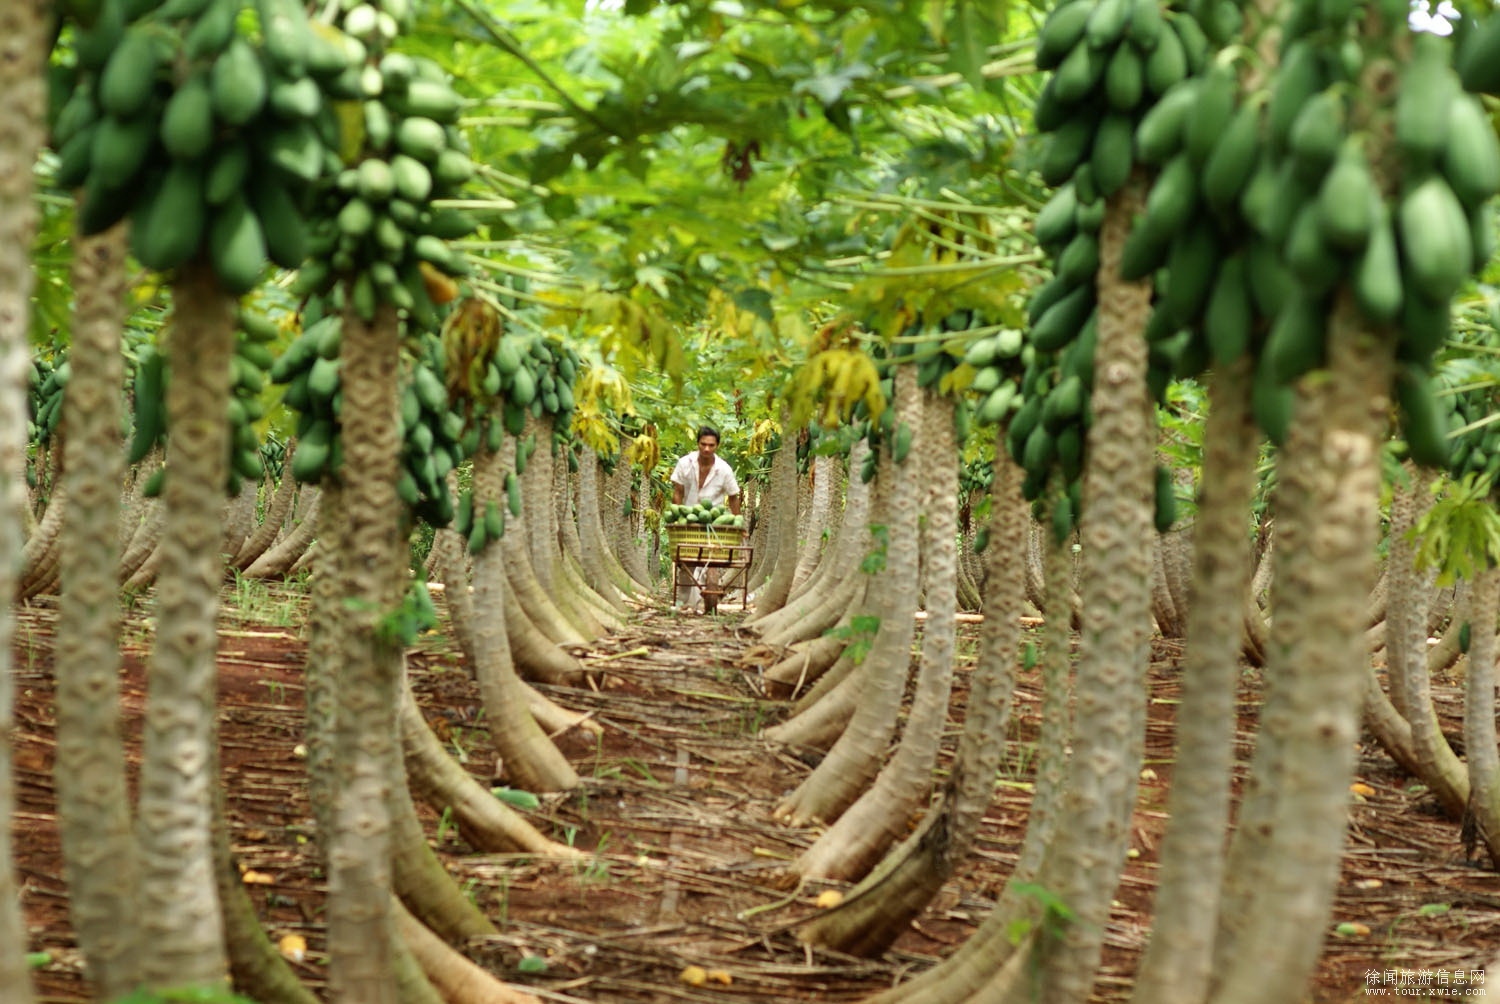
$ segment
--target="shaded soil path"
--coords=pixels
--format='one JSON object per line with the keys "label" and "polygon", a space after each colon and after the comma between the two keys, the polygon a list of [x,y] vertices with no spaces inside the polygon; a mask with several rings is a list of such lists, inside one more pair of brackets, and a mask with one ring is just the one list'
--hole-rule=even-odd
{"label": "shaded soil path", "polygon": [[[546,1001],[632,1003],[681,1001],[805,1002],[858,1000],[949,953],[994,906],[1023,836],[1039,701],[1037,680],[1024,679],[1017,697],[1012,749],[974,854],[889,954],[873,962],[802,949],[787,929],[815,911],[822,884],[790,889],[783,869],[817,834],[770,822],[775,802],[811,769],[816,753],[770,748],[752,738],[758,728],[785,715],[785,704],[764,697],[748,655],[756,644],[733,611],[702,619],[647,606],[634,614],[630,628],[587,653],[597,687],[548,691],[557,701],[589,713],[604,729],[598,739],[576,732],[558,740],[585,780],[579,792],[544,799],[529,815],[544,832],[591,853],[580,863],[473,854],[439,809],[422,808],[429,836],[458,882],[501,927],[501,935],[468,946],[470,955],[507,981],[527,985]],[[1337,910],[1311,1001],[1323,1004],[1366,999],[1367,979],[1427,977],[1432,999],[1473,999],[1484,967],[1500,948],[1500,876],[1465,862],[1458,833],[1370,742],[1364,750]],[[272,938],[301,934],[310,950],[297,967],[310,986],[322,991],[322,883],[313,859],[301,757],[301,597],[292,588],[258,586],[228,591],[221,643],[220,728],[235,850]],[[17,854],[32,949],[51,953],[35,979],[42,1004],[88,1001],[68,920],[52,800],[53,709],[50,670],[53,610],[41,603],[23,611],[17,649]],[[1151,676],[1152,714],[1130,866],[1117,896],[1096,1000],[1124,1001],[1145,939],[1172,758],[1171,716],[1177,699],[1177,649],[1159,641]],[[410,666],[424,713],[454,755],[486,785],[501,785],[476,694],[449,639],[431,634],[411,653]],[[142,699],[141,659],[149,640],[149,601],[130,617],[126,641],[127,756],[135,761]],[[1240,755],[1247,762],[1257,694],[1247,678]],[[969,664],[961,665],[944,758],[956,740]],[[1446,724],[1457,730],[1458,688],[1438,687]],[[958,650],[972,659],[971,624]]]}

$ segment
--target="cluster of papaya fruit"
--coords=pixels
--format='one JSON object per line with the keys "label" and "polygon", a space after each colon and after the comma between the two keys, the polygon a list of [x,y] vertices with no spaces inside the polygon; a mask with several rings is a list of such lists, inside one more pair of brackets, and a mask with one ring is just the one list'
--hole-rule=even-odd
{"label": "cluster of papaya fruit", "polygon": [[465,275],[468,266],[447,242],[471,234],[475,221],[463,210],[433,207],[434,200],[452,198],[476,171],[457,123],[463,101],[437,62],[387,48],[410,13],[406,0],[378,0],[347,5],[342,22],[343,34],[362,50],[357,78],[341,109],[343,165],[320,195],[308,241],[311,258],[299,273],[295,290],[304,295],[322,294],[347,280],[346,296],[357,315],[369,321],[382,301],[411,315],[422,328],[437,327],[435,306],[453,300],[459,292],[451,277]]}
{"label": "cluster of papaya fruit", "polygon": [[295,433],[297,442],[290,467],[291,473],[299,482],[317,484],[327,475],[336,473],[342,461],[342,451],[338,434],[339,414],[342,402],[339,358],[343,331],[341,313],[326,309],[327,301],[312,301],[305,310],[301,332],[274,361],[269,373],[272,383],[285,385],[281,402],[298,413]]}
{"label": "cluster of papaya fruit", "polygon": [[445,360],[439,338],[430,332],[422,332],[410,362],[410,368],[401,394],[399,411],[403,441],[401,460],[402,469],[397,482],[397,494],[417,518],[434,527],[446,526],[455,516],[455,505],[448,483],[448,473],[475,452],[465,440],[465,421],[446,391],[444,379]]}
{"label": "cluster of papaya fruit", "polygon": [[64,351],[50,361],[34,354],[29,375],[29,417],[28,442],[42,444],[53,436],[61,419],[61,405],[71,369]]}
{"label": "cluster of papaya fruit", "polygon": [[670,503],[664,511],[663,522],[667,525],[700,525],[718,528],[742,528],[745,524],[744,516],[732,513],[724,504],[709,505],[701,503],[690,504]]}
{"label": "cluster of papaya fruit", "polygon": [[1496,411],[1495,379],[1497,374],[1488,366],[1483,374],[1454,372],[1446,368],[1443,377],[1451,404],[1451,417],[1443,417],[1458,424],[1447,469],[1455,477],[1461,478],[1468,475],[1483,476],[1493,485],[1500,476],[1500,425],[1490,420]]}
{"label": "cluster of papaya fruit", "polygon": [[[271,346],[281,335],[274,321],[247,304],[241,304],[236,315],[236,331],[229,398],[226,405],[229,437],[226,491],[237,495],[244,481],[258,482],[266,475],[261,440],[255,425],[265,416],[264,392],[267,372],[273,365]],[[133,423],[126,461],[132,465],[142,462],[153,449],[165,446],[168,430],[165,398],[167,374],[166,359],[154,344],[144,343],[135,354],[132,388]],[[141,489],[148,498],[160,494],[168,469],[164,466],[154,472]]]}
{"label": "cluster of papaya fruit", "polygon": [[[1163,7],[1155,0],[1069,0],[1051,12],[1038,35],[1038,68],[1053,70],[1036,104],[1036,125],[1048,138],[1038,166],[1043,180],[1056,189],[1035,219],[1035,237],[1053,261],[1053,274],[1031,297],[1027,310],[1028,331],[1019,358],[1023,369],[1010,396],[1015,404],[1006,431],[1006,449],[1026,473],[1022,488],[1038,519],[1050,523],[1060,541],[1072,534],[1081,511],[1081,482],[1093,384],[1093,359],[1097,338],[1097,275],[1100,265],[1099,235],[1109,200],[1145,160],[1138,151],[1140,137],[1167,97],[1207,65],[1213,42],[1192,11]],[[1153,396],[1161,401],[1172,377],[1184,374],[1179,345],[1152,346],[1148,376]],[[1166,470],[1158,471],[1156,502],[1158,528],[1175,521],[1175,499]],[[1205,3],[1203,15],[1215,24],[1215,34],[1235,30],[1239,13],[1234,4]],[[1223,120],[1199,126],[1207,140],[1217,135]],[[1171,242],[1177,231],[1164,233],[1163,242]]]}
{"label": "cluster of papaya fruit", "polygon": [[80,231],[92,234],[130,217],[132,252],[148,268],[170,271],[206,254],[224,290],[242,294],[261,282],[268,260],[287,268],[298,267],[307,253],[304,206],[314,184],[338,165],[339,123],[325,97],[352,64],[340,33],[322,33],[311,24],[298,0],[101,0],[95,20],[77,33],[78,75],[53,124],[53,143],[58,151],[57,182],[66,188],[83,188],[78,215]]}

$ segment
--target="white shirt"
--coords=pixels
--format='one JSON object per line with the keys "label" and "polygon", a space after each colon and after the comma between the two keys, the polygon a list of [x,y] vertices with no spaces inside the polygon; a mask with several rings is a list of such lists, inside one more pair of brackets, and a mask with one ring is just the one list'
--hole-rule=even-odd
{"label": "white shirt", "polygon": [[684,504],[695,504],[701,501],[714,505],[723,503],[728,497],[740,494],[740,488],[732,468],[722,457],[715,456],[714,463],[700,489],[699,482],[699,453],[695,451],[682,456],[674,467],[670,480],[675,484],[682,485],[684,489]]}

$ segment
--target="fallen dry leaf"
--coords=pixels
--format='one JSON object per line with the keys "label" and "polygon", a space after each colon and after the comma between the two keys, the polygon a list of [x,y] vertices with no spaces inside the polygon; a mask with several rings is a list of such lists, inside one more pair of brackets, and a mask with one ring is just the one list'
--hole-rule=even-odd
{"label": "fallen dry leaf", "polygon": [[288,934],[279,939],[278,946],[280,953],[286,958],[295,962],[300,962],[305,959],[307,946],[303,936],[295,934]]}

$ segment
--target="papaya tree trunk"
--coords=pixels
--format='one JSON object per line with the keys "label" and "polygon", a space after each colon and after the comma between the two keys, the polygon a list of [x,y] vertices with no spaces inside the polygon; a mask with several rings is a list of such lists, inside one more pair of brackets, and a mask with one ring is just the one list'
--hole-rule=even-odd
{"label": "papaya tree trunk", "polygon": [[1253,569],[1245,532],[1245,515],[1250,509],[1256,485],[1255,468],[1261,438],[1251,413],[1252,362],[1247,356],[1213,373],[1204,438],[1202,490],[1195,531],[1192,588],[1182,678],[1182,696],[1177,715],[1177,753],[1167,812],[1170,821],[1159,854],[1161,866],[1151,939],[1140,968],[1132,1000],[1143,1004],[1200,1004],[1206,997],[1212,972],[1213,934],[1224,867],[1224,835],[1228,826],[1236,723],[1236,696],[1240,667],[1240,627]]}
{"label": "papaya tree trunk", "polygon": [[803,876],[855,881],[876,864],[906,833],[910,818],[927,808],[935,762],[949,706],[956,634],[956,566],[958,459],[952,398],[919,392],[920,419],[912,449],[924,495],[921,501],[925,520],[920,542],[927,585],[920,663],[911,709],[897,749],[873,783],[799,858],[796,867]]}
{"label": "papaya tree trunk", "polygon": [[[1469,615],[1472,637],[1465,697],[1464,734],[1468,762],[1469,800],[1467,830],[1483,844],[1493,867],[1500,867],[1500,755],[1497,751],[1495,716],[1495,666],[1497,654],[1496,624],[1500,611],[1500,568],[1490,567],[1480,572],[1472,587]],[[1474,841],[1466,836],[1467,845]]]}
{"label": "papaya tree trunk", "polygon": [[[837,743],[801,785],[778,805],[775,815],[796,825],[836,819],[854,801],[879,770],[894,732],[910,666],[918,576],[918,516],[920,485],[887,452],[882,461],[891,466],[890,517],[884,531],[885,568],[876,595],[876,612],[880,622],[861,670],[867,685],[862,700]],[[896,367],[894,404],[897,428],[904,424],[915,430],[920,422],[920,402],[913,365]]]}
{"label": "papaya tree trunk", "polygon": [[1143,195],[1138,177],[1109,200],[1100,235],[1098,334],[1080,535],[1087,568],[1082,585],[1083,612],[1076,680],[1077,707],[1070,760],[1059,825],[1043,866],[1042,881],[1074,914],[1059,937],[1040,937],[1042,996],[1054,1004],[1083,1004],[1093,984],[1112,896],[1124,864],[1144,742],[1146,672],[1150,655],[1150,591],[1153,543],[1155,415],[1146,384],[1147,346],[1142,334],[1151,310],[1151,283],[1124,281],[1118,276],[1123,244]]}
{"label": "papaya tree trunk", "polygon": [[141,927],[142,977],[149,988],[219,985],[227,968],[219,900],[216,893],[212,841],[216,692],[217,619],[223,570],[220,521],[227,475],[229,433],[225,404],[229,397],[235,332],[234,301],[222,291],[210,266],[200,261],[184,268],[174,284],[174,313],[164,333],[169,376],[166,393],[169,472],[163,490],[165,520],[157,579],[157,631],[148,670],[137,822],[142,856],[141,904],[136,917]]}
{"label": "papaya tree trunk", "polygon": [[334,723],[336,784],[329,854],[328,943],[331,999],[349,1004],[397,1004],[396,984],[389,955],[383,951],[390,931],[392,791],[390,772],[397,753],[396,709],[400,698],[401,642],[391,629],[391,619],[403,600],[407,559],[402,506],[396,492],[401,442],[399,419],[399,335],[395,310],[383,304],[370,324],[349,312],[344,316],[340,355],[343,403],[341,414],[343,465],[333,476],[342,482],[344,521],[337,541],[339,578],[344,599],[342,651],[336,681],[337,710]]}
{"label": "papaya tree trunk", "polygon": [[1431,473],[1408,463],[1403,466],[1410,483],[1393,488],[1388,534],[1387,578],[1390,601],[1386,605],[1386,653],[1388,682],[1392,701],[1408,723],[1415,770],[1451,819],[1462,819],[1469,801],[1469,775],[1442,732],[1432,699],[1427,661],[1428,613],[1434,591],[1435,572],[1416,570],[1414,547],[1408,535],[1426,505],[1430,503]]}
{"label": "papaya tree trunk", "polygon": [[[799,533],[797,515],[798,479],[795,441],[784,434],[772,458],[768,495],[772,500],[769,531],[774,537],[775,557],[767,578],[756,593],[755,605],[758,610],[774,610],[787,603],[798,564],[797,542]],[[787,422],[787,416],[783,413],[783,427]]]}
{"label": "papaya tree trunk", "polygon": [[125,470],[121,432],[122,337],[125,307],[125,230],[118,228],[77,241],[73,270],[75,303],[69,383],[63,403],[63,421],[77,446],[75,461],[63,473],[68,499],[61,545],[61,593],[56,634],[57,740],[54,779],[71,919],[95,994],[106,1000],[122,996],[139,985],[139,952],[134,921],[138,892],[139,869],[123,755],[119,680],[121,671],[118,513]]}
{"label": "papaya tree trunk", "polygon": [[[0,105],[0,820],[10,820],[14,804],[14,779],[12,768],[14,600],[28,504],[25,471],[27,439],[27,393],[30,368],[29,338],[31,293],[34,283],[30,251],[37,224],[33,168],[41,147],[46,104],[44,69],[50,47],[47,34],[51,5],[37,0],[19,0],[0,6],[0,83],[7,100]],[[33,1001],[31,976],[24,962],[22,946],[27,943],[14,870],[9,826],[0,826],[0,979],[0,996],[20,1004]]]}
{"label": "papaya tree trunk", "polygon": [[994,782],[1002,763],[1014,687],[1014,670],[1025,598],[1022,579],[1006,573],[1024,558],[1028,510],[1021,494],[1021,471],[1006,455],[1002,436],[996,454],[990,522],[991,533],[985,557],[989,591],[959,749],[939,803],[928,812],[918,829],[890,854],[834,909],[822,914],[797,931],[800,940],[857,955],[875,955],[887,949],[937,894],[968,851],[992,799]]}
{"label": "papaya tree trunk", "polygon": [[[503,549],[498,540],[490,542],[473,560],[473,583],[475,674],[486,710],[490,734],[509,776],[517,786],[540,792],[565,790],[577,786],[580,778],[531,716],[513,663],[506,629],[505,600],[506,581]],[[506,468],[498,451],[483,450],[475,460],[473,494],[475,520],[483,519],[485,512],[505,505],[504,476]]]}
{"label": "papaya tree trunk", "polygon": [[[1258,783],[1246,796],[1243,817],[1231,849],[1230,868],[1239,901],[1221,907],[1215,974],[1223,981],[1214,999],[1225,1004],[1298,998],[1316,963],[1338,873],[1358,731],[1366,657],[1367,598],[1375,582],[1375,553],[1379,527],[1380,455],[1387,425],[1393,354],[1389,339],[1366,332],[1348,293],[1340,294],[1328,327],[1328,370],[1303,379],[1282,459],[1277,505],[1278,564],[1271,649],[1273,689],[1268,690],[1252,772]],[[1235,868],[1262,852],[1273,866],[1245,870],[1253,886]],[[1242,919],[1236,936],[1226,929],[1226,920]],[[1305,932],[1305,937],[1287,938],[1288,930]]]}

